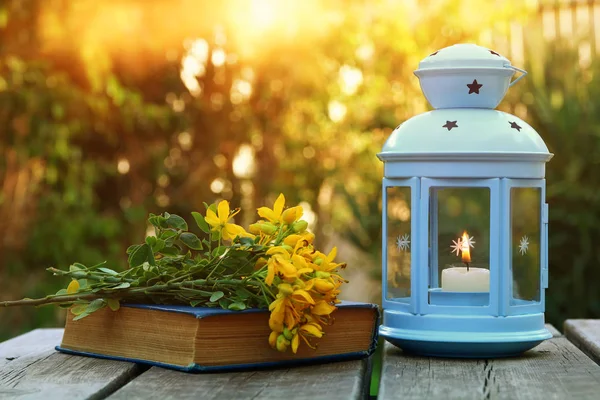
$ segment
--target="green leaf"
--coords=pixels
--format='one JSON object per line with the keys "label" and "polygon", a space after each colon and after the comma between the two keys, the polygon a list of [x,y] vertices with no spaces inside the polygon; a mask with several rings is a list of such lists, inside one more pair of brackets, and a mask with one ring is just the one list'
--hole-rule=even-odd
{"label": "green leaf", "polygon": [[77,263],[73,263],[75,264],[70,265],[69,270],[70,272],[79,271],[87,269],[83,264]]}
{"label": "green leaf", "polygon": [[67,294],[67,290],[63,288],[64,289],[60,289],[56,294],[57,295],[65,295]]}
{"label": "green leaf", "polygon": [[176,248],[178,247],[171,246],[167,246],[161,250],[161,253],[165,255],[170,255],[175,256],[180,254],[180,249]]}
{"label": "green leaf", "polygon": [[160,238],[164,240],[165,242],[165,246],[163,247],[167,247],[172,246],[178,234],[176,231],[172,230],[168,229],[170,230],[166,230],[161,233]]}
{"label": "green leaf", "polygon": [[86,312],[85,312],[81,314],[80,314],[73,318],[73,321],[76,321],[81,319],[84,318],[90,314]]}
{"label": "green leaf", "polygon": [[102,267],[100,268],[98,268],[98,270],[106,273],[110,275],[115,276],[119,274],[115,271],[111,269]]}
{"label": "green leaf", "polygon": [[112,289],[123,289],[128,288],[132,285],[128,282],[123,282],[116,286],[111,288]]}
{"label": "green leaf", "polygon": [[194,233],[189,232],[185,232],[181,234],[180,239],[185,245],[191,249],[196,250],[202,250],[202,244],[200,240]]}
{"label": "green leaf", "polygon": [[78,281],[80,288],[80,292],[83,289],[87,288],[88,284],[88,283],[87,279],[79,279]]}
{"label": "green leaf", "polygon": [[224,294],[222,291],[215,291],[211,296],[209,300],[211,302],[216,302],[222,298],[223,298]]}
{"label": "green leaf", "polygon": [[165,240],[172,237],[177,236],[177,232],[176,232],[172,230],[166,230],[162,232],[161,231],[160,238]]}
{"label": "green leaf", "polygon": [[165,246],[165,240],[161,239],[157,239],[155,243],[152,247],[153,252],[156,253],[160,252]]}
{"label": "green leaf", "polygon": [[88,306],[88,304],[78,304],[71,308],[71,313],[77,316],[85,312]]}
{"label": "green leaf", "polygon": [[198,226],[203,232],[208,233],[210,232],[210,228],[206,221],[205,220],[204,216],[197,212],[193,212],[191,213],[195,221]]}
{"label": "green leaf", "polygon": [[219,301],[219,305],[224,309],[228,309],[228,307],[231,302],[231,301],[225,298],[221,298]]}
{"label": "green leaf", "polygon": [[106,302],[102,299],[95,299],[87,306],[86,313],[90,314],[102,308],[106,305]]}
{"label": "green leaf", "polygon": [[194,307],[201,303],[202,303],[203,300],[197,299],[195,300],[191,300],[190,303],[191,306]]}
{"label": "green leaf", "polygon": [[[148,219],[148,222],[155,227],[160,229],[161,228],[165,228],[166,226],[166,218],[162,216],[158,216],[151,213]],[[165,213],[165,214],[169,215],[166,213]]]}
{"label": "green leaf", "polygon": [[244,303],[238,302],[234,302],[228,306],[228,309],[231,310],[240,311],[246,309],[246,305]]}
{"label": "green leaf", "polygon": [[248,299],[251,295],[251,293],[247,290],[243,288],[238,288],[240,289],[236,289],[236,295],[242,300],[244,300]]}
{"label": "green leaf", "polygon": [[228,247],[226,246],[222,246],[215,248],[212,252],[212,257],[217,257],[222,255],[227,251]]}
{"label": "green leaf", "polygon": [[129,255],[133,254],[136,250],[142,246],[141,244],[135,244],[137,245],[132,245],[127,248],[126,253]]}
{"label": "green leaf", "polygon": [[181,217],[177,215],[173,214],[171,214],[166,221],[167,226],[172,228],[179,229],[186,231],[187,231],[188,227],[188,226],[185,220]]}
{"label": "green leaf", "polygon": [[243,244],[244,245],[251,246],[255,243],[253,238],[245,237],[239,237],[238,239],[239,243]]}
{"label": "green leaf", "polygon": [[120,306],[120,304],[119,300],[111,298],[110,298],[106,300],[106,302],[108,306],[112,311],[116,311],[119,310]]}
{"label": "green leaf", "polygon": [[147,244],[143,244],[132,253],[130,255],[128,261],[130,267],[133,268],[143,264],[144,262],[148,262],[151,265],[155,265],[154,255],[151,248]]}
{"label": "green leaf", "polygon": [[146,244],[147,244],[151,247],[152,247],[156,244],[157,238],[154,236],[147,236],[145,239]]}

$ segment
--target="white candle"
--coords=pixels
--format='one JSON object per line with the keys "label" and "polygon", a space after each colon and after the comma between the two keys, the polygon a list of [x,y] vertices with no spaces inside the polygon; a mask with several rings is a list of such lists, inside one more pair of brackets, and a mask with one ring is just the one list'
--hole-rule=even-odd
{"label": "white candle", "polygon": [[490,283],[489,270],[482,268],[475,268],[471,267],[467,271],[466,267],[453,267],[442,270],[441,286],[443,291],[456,292],[489,292]]}

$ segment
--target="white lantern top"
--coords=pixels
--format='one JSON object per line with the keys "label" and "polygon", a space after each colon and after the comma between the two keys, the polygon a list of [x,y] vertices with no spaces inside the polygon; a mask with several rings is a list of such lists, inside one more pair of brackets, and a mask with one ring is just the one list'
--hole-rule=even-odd
{"label": "white lantern top", "polygon": [[473,44],[456,44],[437,51],[428,56],[419,63],[419,68],[415,73],[428,69],[449,68],[504,68],[512,65],[508,59],[496,52],[487,48]]}
{"label": "white lantern top", "polygon": [[[418,77],[424,94],[433,108],[494,108],[500,103],[509,87],[513,85],[524,76],[526,72],[511,65],[509,60],[493,50],[472,44],[457,44],[437,51],[428,56],[419,63],[419,68],[414,73]],[[512,78],[517,70],[523,74],[511,82]]]}
{"label": "white lantern top", "polygon": [[396,128],[386,142],[379,156],[383,161],[402,158],[413,158],[417,155],[428,157],[434,159],[440,156],[458,158],[470,158],[477,154],[492,159],[500,154],[509,155],[516,155],[522,160],[538,161],[542,160],[547,161],[551,156],[546,145],[539,135],[531,126],[521,119],[513,115],[501,111],[485,109],[476,110],[462,108],[458,109],[443,109],[427,112],[411,118]]}
{"label": "white lantern top", "polygon": [[[472,44],[456,44],[433,53],[420,62],[419,69],[414,73],[418,76],[424,95],[435,110],[411,118],[396,128],[386,142],[378,156],[384,163],[384,174],[386,178],[406,178],[419,176],[445,178],[492,178],[497,177],[542,179],[545,174],[545,164],[553,156],[538,133],[528,124],[518,117],[495,109],[509,88],[527,73],[511,65],[509,60],[492,50]],[[516,70],[523,74],[511,82]]]}

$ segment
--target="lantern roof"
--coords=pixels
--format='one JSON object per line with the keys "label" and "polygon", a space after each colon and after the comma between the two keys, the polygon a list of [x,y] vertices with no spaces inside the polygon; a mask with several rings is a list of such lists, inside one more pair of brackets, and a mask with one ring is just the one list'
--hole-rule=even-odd
{"label": "lantern roof", "polygon": [[522,161],[547,162],[552,156],[539,134],[526,122],[515,116],[498,110],[486,109],[455,108],[457,109],[439,109],[424,113],[411,118],[396,128],[386,142],[378,156],[383,161],[396,161],[419,158],[423,160],[449,159],[483,159],[488,161],[513,159]]}
{"label": "lantern roof", "polygon": [[419,64],[419,71],[442,68],[504,68],[511,65],[510,61],[505,57],[494,51],[484,47],[468,43],[456,44],[437,51],[424,58]]}

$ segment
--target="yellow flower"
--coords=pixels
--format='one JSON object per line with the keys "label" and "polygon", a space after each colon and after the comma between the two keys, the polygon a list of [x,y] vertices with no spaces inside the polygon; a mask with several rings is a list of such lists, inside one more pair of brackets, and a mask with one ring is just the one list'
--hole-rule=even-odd
{"label": "yellow flower", "polygon": [[308,264],[305,258],[297,254],[295,254],[291,257],[293,265],[296,267],[297,271],[297,275],[299,276],[306,273],[310,273],[313,272],[313,268]]}
{"label": "yellow flower", "polygon": [[315,315],[319,315],[322,316],[331,314],[331,313],[337,309],[338,308],[330,304],[326,301],[322,300],[318,302],[311,308],[311,313]]}
{"label": "yellow flower", "polygon": [[278,336],[279,336],[280,332],[272,331],[270,335],[268,340],[269,344],[272,348],[276,348],[276,344]]}
{"label": "yellow flower", "polygon": [[345,268],[346,264],[344,263],[334,263],[333,261],[337,254],[337,249],[335,246],[328,255],[326,255],[320,252],[315,252],[313,261],[318,267],[314,268],[320,271],[329,272],[334,270],[339,267]]}
{"label": "yellow flower", "polygon": [[67,292],[67,294],[73,294],[77,292],[79,290],[80,286],[79,282],[77,280],[73,279],[69,284],[66,290]]}
{"label": "yellow flower", "polygon": [[281,275],[284,280],[294,281],[298,276],[296,267],[292,264],[289,252],[280,246],[276,247],[273,247],[266,252],[267,255],[271,255],[267,263],[268,267],[265,283],[270,286],[273,282],[275,275]]}
{"label": "yellow flower", "polygon": [[292,234],[288,236],[284,239],[284,244],[288,245],[295,248],[299,241],[302,241],[307,243],[302,243],[303,246],[310,244],[314,241],[314,234],[306,231],[300,234]]}
{"label": "yellow flower", "polygon": [[297,329],[291,341],[292,350],[294,354],[296,353],[299,345],[299,338],[301,337],[309,347],[315,349],[316,347],[311,344],[309,338],[312,337],[317,338],[321,338],[324,334],[321,326],[316,322],[308,322]]}
{"label": "yellow flower", "polygon": [[297,325],[300,318],[300,314],[296,307],[300,308],[307,307],[316,304],[311,295],[305,290],[287,283],[278,285],[279,292],[276,299],[269,306],[270,315],[269,324],[270,328],[274,331],[283,332],[284,328],[284,324],[290,329]]}
{"label": "yellow flower", "polygon": [[239,213],[239,208],[230,213],[229,203],[224,200],[218,203],[217,214],[209,208],[207,211],[205,221],[211,226],[212,230],[220,232],[224,240],[233,240],[236,236],[247,237],[254,237],[249,233],[248,233],[240,226],[229,222],[229,220]]}
{"label": "yellow flower", "polygon": [[291,207],[283,211],[281,218],[286,224],[291,224],[295,222],[301,218],[303,214],[303,210],[301,206],[294,206],[296,207]]}
{"label": "yellow flower", "polygon": [[266,265],[267,265],[267,261],[265,258],[261,257],[256,261],[254,268],[255,270],[259,270],[260,269]]}
{"label": "yellow flower", "polygon": [[258,210],[258,214],[262,217],[273,223],[282,223],[282,218],[281,218],[285,203],[285,198],[283,194],[280,194],[276,200],[274,204],[273,209],[266,207],[260,207]]}
{"label": "yellow flower", "polygon": [[334,289],[335,289],[335,285],[330,281],[325,279],[317,278],[316,278],[312,280],[315,288],[318,292],[322,293],[326,293]]}

